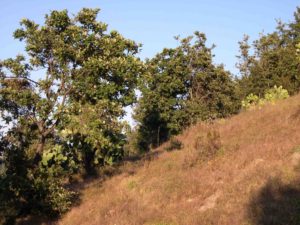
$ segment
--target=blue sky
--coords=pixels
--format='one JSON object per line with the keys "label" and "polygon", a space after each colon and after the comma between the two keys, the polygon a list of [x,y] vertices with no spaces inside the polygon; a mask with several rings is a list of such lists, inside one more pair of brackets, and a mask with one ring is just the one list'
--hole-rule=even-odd
{"label": "blue sky", "polygon": [[213,43],[217,45],[214,51],[216,63],[224,63],[227,68],[237,75],[237,70],[235,69],[236,57],[238,53],[238,46],[237,42],[242,39],[243,34],[249,34],[252,39],[257,38],[259,33],[263,31],[267,33],[272,31],[276,28],[276,23],[275,19],[280,19],[284,21],[289,21],[293,19],[293,13],[300,1],[292,0],[209,0],[187,0],[183,1],[173,0],[154,0],[150,1],[132,0],[123,1],[119,0],[21,0],[0,0],[0,60],[9,57],[13,57],[18,53],[22,53],[24,45],[11,37],[13,32],[19,25],[20,18],[30,18],[42,24],[45,14],[54,9],[68,9],[70,13],[76,13],[83,7],[97,7],[102,9],[98,19],[109,24],[109,29],[116,29],[126,37],[143,44],[142,50],[140,58],[151,57],[161,50],[165,47],[173,47],[177,44],[173,37],[177,35],[185,36],[191,34],[196,30],[206,33],[209,46]]}

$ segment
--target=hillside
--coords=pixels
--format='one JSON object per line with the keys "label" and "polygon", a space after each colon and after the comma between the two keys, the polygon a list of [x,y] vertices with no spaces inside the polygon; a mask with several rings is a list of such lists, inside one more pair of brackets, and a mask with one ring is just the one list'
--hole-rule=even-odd
{"label": "hillside", "polygon": [[268,105],[262,108],[244,112],[225,120],[220,120],[212,124],[199,124],[190,128],[176,138],[184,144],[182,149],[168,152],[164,150],[169,143],[152,152],[146,159],[133,162],[128,161],[122,167],[119,174],[114,175],[105,181],[93,181],[85,185],[82,191],[81,202],[56,223],[60,225],[92,224],[111,225],[171,225],[232,224],[300,224],[300,187],[299,183],[300,173],[300,95],[279,102],[275,105]]}

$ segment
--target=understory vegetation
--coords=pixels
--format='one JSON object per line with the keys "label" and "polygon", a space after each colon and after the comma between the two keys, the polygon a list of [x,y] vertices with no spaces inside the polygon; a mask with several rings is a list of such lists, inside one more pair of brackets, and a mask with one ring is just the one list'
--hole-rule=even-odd
{"label": "understory vegetation", "polygon": [[[117,31],[110,31],[107,24],[97,20],[99,9],[84,8],[75,15],[70,16],[67,10],[58,11],[54,10],[45,16],[45,22],[40,25],[29,19],[21,20],[20,27],[14,33],[14,38],[25,43],[24,55],[18,55],[14,58],[0,60],[0,111],[1,115],[0,160],[0,224],[15,224],[18,218],[34,215],[52,218],[58,218],[70,209],[78,199],[78,193],[72,189],[73,180],[78,176],[89,177],[98,174],[101,168],[116,165],[129,157],[146,154],[170,140],[163,150],[179,152],[188,146],[193,150],[185,154],[182,167],[189,168],[223,154],[224,149],[219,130],[212,127],[201,133],[197,133],[196,139],[189,146],[173,136],[180,134],[188,127],[204,120],[207,124],[227,118],[238,113],[243,109],[250,109],[287,98],[298,93],[300,88],[300,61],[299,57],[300,29],[300,8],[296,9],[293,21],[288,23],[278,22],[277,28],[273,33],[263,34],[250,45],[247,34],[240,43],[240,52],[237,65],[240,71],[240,76],[236,77],[222,65],[213,64],[213,46],[207,46],[206,34],[197,31],[192,35],[184,38],[176,37],[179,44],[174,48],[166,48],[152,58],[142,61],[138,56],[142,45],[124,37]],[[125,107],[133,107],[133,117],[138,125],[131,127],[122,120],[125,115]],[[132,189],[136,188],[137,182],[131,182],[128,186]],[[40,77],[34,80],[37,71]]]}
{"label": "understory vegetation", "polygon": [[287,90],[282,88],[282,86],[278,87],[275,85],[273,88],[269,89],[266,90],[263,98],[259,98],[258,96],[251,93],[242,101],[242,108],[246,109],[250,109],[255,107],[258,106],[262,106],[268,103],[270,103],[274,104],[277,100],[281,100],[285,99],[289,97],[289,94]]}

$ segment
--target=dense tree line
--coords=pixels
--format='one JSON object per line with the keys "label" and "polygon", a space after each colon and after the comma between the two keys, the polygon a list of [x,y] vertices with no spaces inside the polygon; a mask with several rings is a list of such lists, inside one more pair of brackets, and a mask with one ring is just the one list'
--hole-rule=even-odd
{"label": "dense tree line", "polygon": [[180,42],[179,47],[172,49],[165,49],[154,57],[146,62],[147,73],[143,75],[140,84],[140,88],[142,96],[139,100],[136,110],[136,119],[140,123],[137,131],[138,145],[139,150],[148,150],[150,146],[156,147],[161,143],[167,140],[173,135],[177,134],[190,124],[199,120],[211,119],[227,116],[237,112],[239,106],[239,102],[237,98],[235,82],[229,72],[225,71],[222,65],[216,67],[212,61],[212,49],[206,46],[206,35],[196,31],[194,35],[181,39],[177,38]]}
{"label": "dense tree line", "polygon": [[273,32],[268,34],[260,34],[260,39],[253,41],[252,45],[249,44],[249,36],[245,35],[244,39],[239,43],[240,49],[239,61],[237,65],[240,70],[241,76],[239,82],[241,93],[241,99],[251,93],[261,96],[266,89],[274,87],[275,85],[284,87],[291,94],[295,94],[299,91],[300,83],[300,63],[297,59],[297,52],[296,47],[300,40],[300,8],[298,8],[294,14],[294,20],[289,23],[285,23],[278,21],[277,29]]}
{"label": "dense tree line", "polygon": [[[276,31],[270,34],[264,34],[250,46],[247,35],[240,43],[240,53],[238,65],[241,76],[236,78],[221,65],[213,64],[213,47],[207,47],[205,34],[198,32],[185,38],[176,37],[179,43],[177,47],[164,49],[154,57],[143,62],[137,56],[140,50],[140,45],[124,37],[116,31],[108,31],[107,24],[97,21],[98,9],[88,9],[84,8],[76,15],[70,17],[67,11],[53,11],[45,17],[43,26],[27,19],[21,20],[21,27],[15,31],[14,37],[25,43],[25,54],[0,61],[0,107],[2,131],[0,141],[1,162],[0,173],[0,223],[13,224],[18,217],[30,214],[40,214],[50,216],[58,216],[69,209],[76,194],[67,188],[68,178],[74,174],[95,174],[98,168],[122,160],[125,153],[133,148],[139,152],[144,152],[158,146],[197,121],[210,120],[226,117],[239,112],[242,100],[251,93],[259,96],[275,85],[284,87],[291,94],[298,93],[300,85],[299,57],[297,57],[297,45],[300,41],[300,8],[296,12],[294,21],[288,24],[279,23]],[[125,113],[124,107],[134,105],[134,115],[137,125],[134,130],[128,131],[126,124],[121,120]],[[142,94],[138,100],[135,94],[137,90]],[[38,72],[39,78],[34,80]]]}

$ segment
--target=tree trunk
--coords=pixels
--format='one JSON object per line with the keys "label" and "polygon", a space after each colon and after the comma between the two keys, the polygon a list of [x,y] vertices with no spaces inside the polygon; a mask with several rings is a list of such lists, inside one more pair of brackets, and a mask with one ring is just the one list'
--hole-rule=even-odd
{"label": "tree trunk", "polygon": [[161,126],[159,126],[157,132],[157,146],[156,146],[157,148],[160,144],[160,130]]}
{"label": "tree trunk", "polygon": [[44,148],[46,140],[45,136],[43,135],[41,135],[37,148],[36,154],[34,160],[34,164],[38,164],[42,158],[42,155]]}
{"label": "tree trunk", "polygon": [[89,151],[85,151],[83,161],[84,159],[84,163],[85,175],[88,176],[95,175],[97,174],[94,163],[93,162],[93,161],[95,157],[95,151],[93,150]]}

